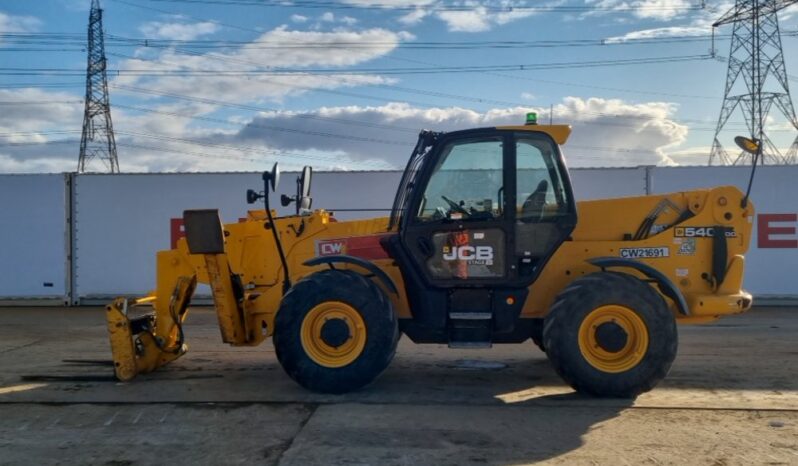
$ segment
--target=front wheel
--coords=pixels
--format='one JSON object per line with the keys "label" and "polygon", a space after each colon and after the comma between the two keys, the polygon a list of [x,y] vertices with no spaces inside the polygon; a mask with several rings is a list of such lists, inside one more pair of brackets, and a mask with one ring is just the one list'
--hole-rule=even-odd
{"label": "front wheel", "polygon": [[277,358],[288,375],[306,389],[324,393],[344,393],[361,388],[375,379],[388,365],[394,356],[399,336],[397,321],[390,302],[381,289],[371,281],[353,271],[339,270],[325,270],[311,275],[295,284],[283,299],[275,319],[274,344]]}
{"label": "front wheel", "polygon": [[560,376],[576,390],[597,396],[632,397],[651,389],[666,376],[675,357],[678,343],[675,319],[662,298],[650,285],[628,274],[608,272],[599,272],[576,280],[559,294],[544,324],[543,340],[549,359]]}

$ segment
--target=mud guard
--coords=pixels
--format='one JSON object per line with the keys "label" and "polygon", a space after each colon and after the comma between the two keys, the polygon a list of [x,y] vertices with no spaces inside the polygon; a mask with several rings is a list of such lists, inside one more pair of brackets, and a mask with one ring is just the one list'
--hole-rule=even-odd
{"label": "mud guard", "polygon": [[686,300],[680,290],[671,282],[669,278],[653,267],[638,261],[632,259],[613,257],[599,257],[587,260],[587,262],[604,270],[611,267],[622,267],[634,269],[656,282],[661,292],[675,303],[679,313],[685,316],[689,316],[690,312]]}
{"label": "mud guard", "polygon": [[304,266],[311,267],[326,264],[333,268],[335,263],[340,263],[354,265],[365,269],[371,273],[390,291],[395,294],[398,294],[397,287],[390,277],[381,269],[372,263],[361,258],[347,255],[334,255],[330,256],[317,257],[309,260],[303,263]]}

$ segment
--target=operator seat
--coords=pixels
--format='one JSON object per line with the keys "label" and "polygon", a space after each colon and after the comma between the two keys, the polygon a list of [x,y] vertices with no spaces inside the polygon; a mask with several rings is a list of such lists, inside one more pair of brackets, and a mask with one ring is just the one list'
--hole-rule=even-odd
{"label": "operator seat", "polygon": [[530,194],[524,202],[521,211],[519,220],[524,223],[534,223],[539,222],[543,214],[548,188],[548,181],[544,179],[545,180],[541,180],[534,192]]}

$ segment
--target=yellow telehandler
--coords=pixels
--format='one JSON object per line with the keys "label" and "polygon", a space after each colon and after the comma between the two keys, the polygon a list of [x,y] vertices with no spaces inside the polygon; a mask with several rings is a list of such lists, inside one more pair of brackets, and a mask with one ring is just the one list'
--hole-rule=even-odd
{"label": "yellow telehandler", "polygon": [[[744,255],[749,245],[754,207],[738,188],[727,186],[667,194],[576,202],[560,145],[564,145],[572,129],[565,125],[538,125],[532,113],[526,125],[472,129],[445,133],[422,131],[402,176],[389,217],[337,222],[333,212],[311,209],[309,166],[297,180],[296,196],[281,196],[284,207],[295,202],[296,214],[278,218],[269,205],[269,191],[275,191],[280,176],[277,167],[263,174],[264,191],[247,191],[248,203],[264,200],[265,209],[249,211],[245,222],[223,225],[216,210],[185,210],[185,236],[174,249],[157,252],[157,287],[147,298],[118,298],[106,307],[116,378],[126,381],[173,361],[187,352],[183,324],[197,283],[210,285],[223,341],[234,346],[256,346],[271,336],[279,362],[291,378],[309,390],[337,394],[358,389],[372,382],[392,361],[401,333],[417,343],[445,343],[452,347],[488,347],[495,343],[521,343],[531,338],[545,352],[556,370],[575,390],[599,396],[630,397],[653,388],[667,373],[677,352],[676,322],[701,323],[750,309],[753,297],[742,289]],[[132,309],[149,304],[154,310],[138,314]]]}

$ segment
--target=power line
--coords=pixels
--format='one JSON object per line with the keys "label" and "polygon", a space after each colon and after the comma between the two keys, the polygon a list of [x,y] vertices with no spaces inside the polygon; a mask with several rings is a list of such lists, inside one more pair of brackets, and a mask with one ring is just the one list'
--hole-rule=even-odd
{"label": "power line", "polygon": [[[374,86],[406,93],[411,93],[456,100],[488,104],[518,106],[520,102],[513,102],[494,99],[488,99],[469,96],[463,96],[435,91],[421,90],[383,83]],[[518,76],[508,75],[497,73],[486,73],[494,76],[572,86],[609,90],[676,97],[710,99],[714,100],[714,97],[670,93],[651,91],[634,91],[600,86],[586,85]],[[351,92],[326,89],[272,81],[267,81],[268,83],[279,86],[301,89],[311,92],[320,92],[351,97],[388,102],[393,102],[393,99],[379,97]],[[264,64],[246,60],[232,59],[228,57],[202,53],[181,49],[171,49],[178,53],[217,61],[244,64],[260,67]],[[391,59],[432,66],[437,64],[424,61],[395,57],[385,57]],[[158,62],[153,60],[113,53],[111,55],[128,59],[152,62]],[[431,107],[424,102],[406,101],[418,106]],[[176,63],[157,60],[165,63],[180,66]]]}
{"label": "power line", "polygon": [[[249,50],[274,49],[282,50],[289,49],[335,49],[342,48],[347,49],[389,47],[412,49],[435,50],[514,49],[524,48],[601,47],[631,45],[663,44],[709,42],[714,39],[711,35],[688,35],[653,38],[641,38],[622,40],[616,40],[605,38],[589,39],[531,41],[422,41],[402,42],[398,40],[388,41],[360,40],[329,40],[281,39],[242,41],[157,39],[141,38],[126,38],[119,36],[109,36],[109,40],[114,39],[113,46],[150,47],[182,47],[196,49],[236,48],[245,47]],[[731,36],[714,36],[715,40],[726,38]]]}
{"label": "power line", "polygon": [[[246,110],[279,112],[279,110],[240,104],[222,101],[189,96],[182,94],[171,93],[129,86],[112,84],[111,87],[138,93],[163,96],[181,100]],[[392,125],[364,122],[357,120],[327,117],[304,113],[295,113],[291,116],[306,119],[311,119],[378,128],[398,131],[416,133],[419,129]],[[612,114],[601,112],[594,112],[584,111],[581,113],[603,117],[629,118],[639,120],[656,120],[658,117],[649,117],[634,115]],[[636,125],[607,121],[582,121],[573,123],[577,125],[602,125],[635,127]],[[440,93],[443,97],[452,99],[461,98],[468,100],[467,96],[461,96]],[[684,123],[693,122],[710,124],[712,122],[696,120],[680,120]],[[501,101],[488,101],[501,104],[518,105],[517,103]],[[701,131],[711,131],[711,128],[690,128]],[[426,104],[427,109],[436,107]],[[404,89],[406,91],[417,91],[418,90]]]}
{"label": "power line", "polygon": [[241,126],[274,131],[309,135],[323,137],[349,140],[350,141],[364,143],[376,143],[392,145],[406,145],[407,141],[401,141],[389,140],[366,137],[344,134],[305,130],[269,125],[259,124],[251,122],[242,124],[233,122],[227,120],[205,116],[190,115],[177,112],[172,112],[148,108],[115,104],[118,107],[136,111],[158,114],[169,116],[193,119],[194,120],[227,124],[225,125]]}
{"label": "power line", "polygon": [[75,82],[73,83],[4,83],[0,85],[0,89],[36,88],[64,88],[81,87],[85,86],[85,82]]}
{"label": "power line", "polygon": [[135,7],[138,8],[153,11],[164,14],[173,15],[180,15],[189,18],[205,22],[209,22],[231,28],[251,32],[262,33],[262,31],[256,29],[243,27],[238,25],[222,22],[216,19],[212,19],[202,18],[182,12],[178,13],[171,11],[157,8],[123,0],[112,0],[113,2]]}
{"label": "power line", "polygon": [[[518,102],[514,102],[486,99],[482,99],[446,93],[408,88],[385,84],[380,84],[379,87],[390,89],[395,89],[404,92],[416,93],[444,98],[484,103],[490,103],[504,105],[517,106]],[[334,91],[309,87],[305,87],[292,84],[269,81],[274,84],[294,88],[301,88],[310,91],[318,91],[331,92],[344,95],[362,98],[369,98],[390,102],[394,100],[348,92]],[[605,117],[626,118],[638,120],[656,120],[656,117],[649,117],[633,115],[611,114],[600,112],[594,112],[584,111],[581,113]],[[608,121],[590,121],[586,122],[580,122],[574,124],[621,126],[634,127],[637,125],[626,124]],[[206,99],[187,96],[173,93],[170,95],[186,100],[223,105],[227,106],[218,101],[212,103]],[[415,105],[420,105],[426,107],[434,107],[425,103],[414,102]],[[712,123],[695,120],[682,120],[686,122]],[[118,54],[114,55],[125,58],[134,59],[136,58]],[[710,131],[710,129],[692,128],[698,131]],[[247,62],[254,65],[260,66],[260,64],[252,62]],[[416,129],[405,128],[415,133]],[[188,51],[186,53],[192,55],[197,53]],[[145,61],[152,61],[154,60],[139,59]],[[170,64],[176,64],[172,62],[164,62]],[[185,53],[180,49],[179,53]],[[211,59],[217,59],[215,56]],[[223,61],[227,61],[220,58],[218,58]],[[234,103],[232,106],[237,107]],[[157,90],[156,93],[161,94]]]}
{"label": "power line", "polygon": [[[232,102],[189,96],[180,94],[124,85],[113,85],[112,83],[111,87],[136,93],[161,96],[176,99],[224,107],[255,111],[280,112],[280,110],[266,107],[243,104],[239,104]],[[317,115],[297,113],[292,115],[302,119],[309,119],[374,128],[384,129],[398,131],[416,133],[418,130],[414,128],[403,127],[395,125],[387,125],[378,123]]]}
{"label": "power line", "polygon": [[[428,41],[372,40],[317,40],[284,38],[263,40],[192,40],[144,38],[131,38],[109,34],[106,39],[106,47],[148,47],[157,48],[182,47],[196,49],[221,49],[246,47],[250,49],[311,49],[315,48],[330,49],[342,48],[349,49],[359,48],[370,49],[381,47],[390,47],[411,49],[452,50],[540,48],[577,47],[606,47],[610,46],[664,44],[705,42],[730,38],[732,35],[692,35],[632,38],[627,39],[607,38],[525,41]],[[81,37],[60,33],[0,33],[0,37],[5,44],[26,45],[52,45],[62,47],[68,45],[84,45]],[[782,31],[783,36],[798,36],[798,31]],[[250,30],[262,34],[266,32]]]}
{"label": "power line", "polygon": [[[163,96],[186,101],[215,105],[223,107],[259,111],[268,111],[279,112],[279,110],[232,103],[223,101],[200,98],[181,94],[169,93],[122,85],[111,85],[111,87],[138,93]],[[356,120],[326,117],[307,113],[294,113],[290,115],[302,119],[310,119],[378,128],[413,133],[418,133],[418,128],[412,128],[393,125],[374,123],[369,123]],[[648,121],[660,119],[657,117],[648,117],[636,115],[613,114],[602,112],[583,111],[582,114],[593,115],[600,117],[624,118]],[[572,124],[577,125],[603,125],[614,126],[634,127],[638,125],[607,121],[579,121]],[[694,120],[681,120],[682,124],[692,122],[702,124],[712,124],[708,121]],[[711,128],[699,128],[691,127],[690,130],[703,131],[711,131]],[[424,105],[428,108],[436,108],[431,105]],[[449,98],[454,98],[454,95],[449,95]],[[138,111],[142,107],[137,107]]]}
{"label": "power line", "polygon": [[[519,102],[513,102],[456,95],[433,91],[421,90],[386,84],[379,84],[375,86],[398,91],[424,95],[478,103],[485,103],[516,106]],[[302,85],[271,80],[260,79],[260,81],[277,86],[303,90],[310,92],[319,92],[351,97],[387,102],[395,102],[395,99],[386,98],[358,93]],[[175,52],[186,55],[202,57],[206,59],[227,62],[241,63],[256,66],[263,66],[263,64],[250,61],[228,59],[228,57],[220,57],[216,55],[205,54],[181,49],[174,49]],[[113,56],[129,59],[156,63],[161,62],[173,65],[181,66],[177,63],[160,60],[153,60],[113,53]],[[425,107],[433,107],[425,102],[411,101],[404,101],[415,105]],[[351,83],[343,82],[338,82],[343,86]],[[362,85],[371,85],[369,82]]]}
{"label": "power line", "polygon": [[[219,70],[197,69],[124,69],[108,70],[112,75],[153,77],[166,76],[259,76],[310,75],[361,75],[365,74],[398,75],[469,73],[492,71],[532,71],[577,68],[609,67],[618,66],[660,64],[680,62],[709,60],[713,58],[710,54],[642,58],[547,63],[543,64],[523,64],[458,66],[391,68],[365,68],[344,70],[333,68],[278,68],[266,70]],[[61,68],[22,68],[9,67],[0,69],[0,75],[33,76],[47,75],[58,76],[70,76],[79,75],[80,70]]]}
{"label": "power line", "polygon": [[[158,140],[177,142],[208,147],[214,147],[247,152],[267,153],[279,157],[296,157],[335,163],[341,161],[337,158],[293,153],[270,149],[262,149],[253,147],[224,145],[186,139],[125,131],[115,131],[119,134],[135,137],[141,137]],[[117,146],[135,148],[152,151],[170,152],[210,158],[243,160],[255,162],[271,161],[269,159],[244,157],[228,154],[213,154],[190,152],[177,149],[166,148],[162,146],[146,146],[122,141],[117,142]],[[590,146],[568,145],[572,149],[582,149],[595,151],[648,154],[658,154],[655,150]],[[0,143],[0,147],[13,146],[30,146],[64,144],[76,144],[80,141],[76,139],[62,139],[60,140],[33,142],[12,142]],[[606,156],[594,156],[577,154],[566,158],[571,159],[577,158],[582,159],[607,160]],[[357,163],[369,166],[381,166],[380,162],[370,161],[357,161]]]}
{"label": "power line", "polygon": [[[493,99],[488,99],[470,96],[461,96],[437,91],[421,90],[382,83],[373,86],[409,93],[480,103],[516,106],[520,103]],[[489,73],[493,75],[516,79],[527,79],[531,81],[573,86],[577,86],[607,90],[634,92],[644,94],[661,95],[675,97],[711,99],[715,97],[648,91],[632,91],[609,87],[585,85],[517,76]],[[246,60],[232,59],[228,57],[201,53],[182,49],[171,49],[177,53],[225,62],[238,63],[261,67],[264,64]],[[397,57],[385,57],[387,58],[427,65],[435,67],[434,63],[417,60],[405,59]],[[144,59],[140,57],[133,57],[112,52],[110,55],[133,60],[156,62],[156,60]],[[388,101],[392,99],[384,99],[372,96],[343,92],[342,95]],[[317,88],[296,86],[289,84],[285,86],[301,88],[306,90],[324,92]],[[163,62],[179,66],[181,65],[172,62]],[[284,85],[283,83],[269,82],[276,85]]]}
{"label": "power line", "polygon": [[8,137],[31,136],[48,135],[63,134],[78,133],[82,130],[47,130],[45,131],[36,131],[14,132],[0,133],[0,137]]}
{"label": "power line", "polygon": [[[150,139],[182,143],[207,147],[213,147],[244,152],[267,153],[279,157],[293,157],[334,163],[341,161],[335,157],[326,157],[319,155],[303,154],[272,149],[263,149],[251,146],[227,145],[167,136],[149,134],[132,131],[125,131],[115,130],[117,134],[133,137],[142,137]],[[209,158],[245,160],[245,161],[260,162],[268,161],[271,159],[243,157],[227,154],[201,154],[170,148],[146,146],[123,141],[116,142],[118,146],[154,151],[180,153],[186,155],[199,156]],[[571,149],[579,149],[609,152],[634,153],[657,154],[654,150],[620,148],[592,146],[567,145]],[[76,144],[80,141],[76,139],[60,139],[62,140],[42,141],[12,142],[0,143],[0,147],[15,146],[30,146],[64,144]],[[577,155],[569,155],[568,159],[583,159],[608,160],[605,156]],[[381,166],[380,162],[370,161],[358,161],[357,163],[369,166]],[[54,131],[52,132],[43,132],[40,134],[73,133],[78,131]],[[6,133],[0,134],[0,138],[6,134],[20,135],[24,133]]]}
{"label": "power line", "polygon": [[0,146],[4,147],[27,146],[45,145],[58,144],[79,144],[80,140],[76,139],[59,139],[59,140],[35,142],[31,141],[23,142],[6,142],[0,143]]}
{"label": "power line", "polygon": [[8,106],[31,105],[41,105],[64,104],[82,104],[85,102],[81,100],[75,101],[0,101],[0,105]]}
{"label": "power line", "polygon": [[597,5],[565,5],[531,6],[520,5],[504,6],[493,6],[482,4],[473,5],[439,4],[430,4],[400,5],[388,3],[376,3],[363,4],[345,3],[333,1],[318,1],[296,0],[289,2],[277,1],[225,0],[149,0],[160,3],[199,4],[234,6],[251,6],[275,8],[297,8],[343,10],[374,10],[407,11],[423,10],[430,11],[452,11],[498,13],[527,12],[534,13],[600,12],[662,12],[675,11],[682,12],[702,10],[706,8],[701,4],[681,7],[677,6],[640,6],[622,5],[611,7],[605,7]]}
{"label": "power line", "polygon": [[[335,163],[340,162],[339,157],[327,157],[320,155],[315,155],[283,151],[275,149],[266,149],[254,146],[246,146],[221,144],[204,141],[200,141],[176,137],[129,131],[118,131],[118,133],[134,137],[141,137],[163,141],[176,142],[207,147],[231,150],[242,152],[250,152],[260,154],[265,153],[281,157],[290,157]],[[382,164],[371,162],[363,162],[369,165],[380,165]]]}
{"label": "power line", "polygon": [[0,52],[23,52],[27,53],[34,52],[44,52],[48,53],[59,52],[84,52],[87,50],[80,48],[75,48],[71,49],[65,48],[40,48],[8,47],[0,47]]}

